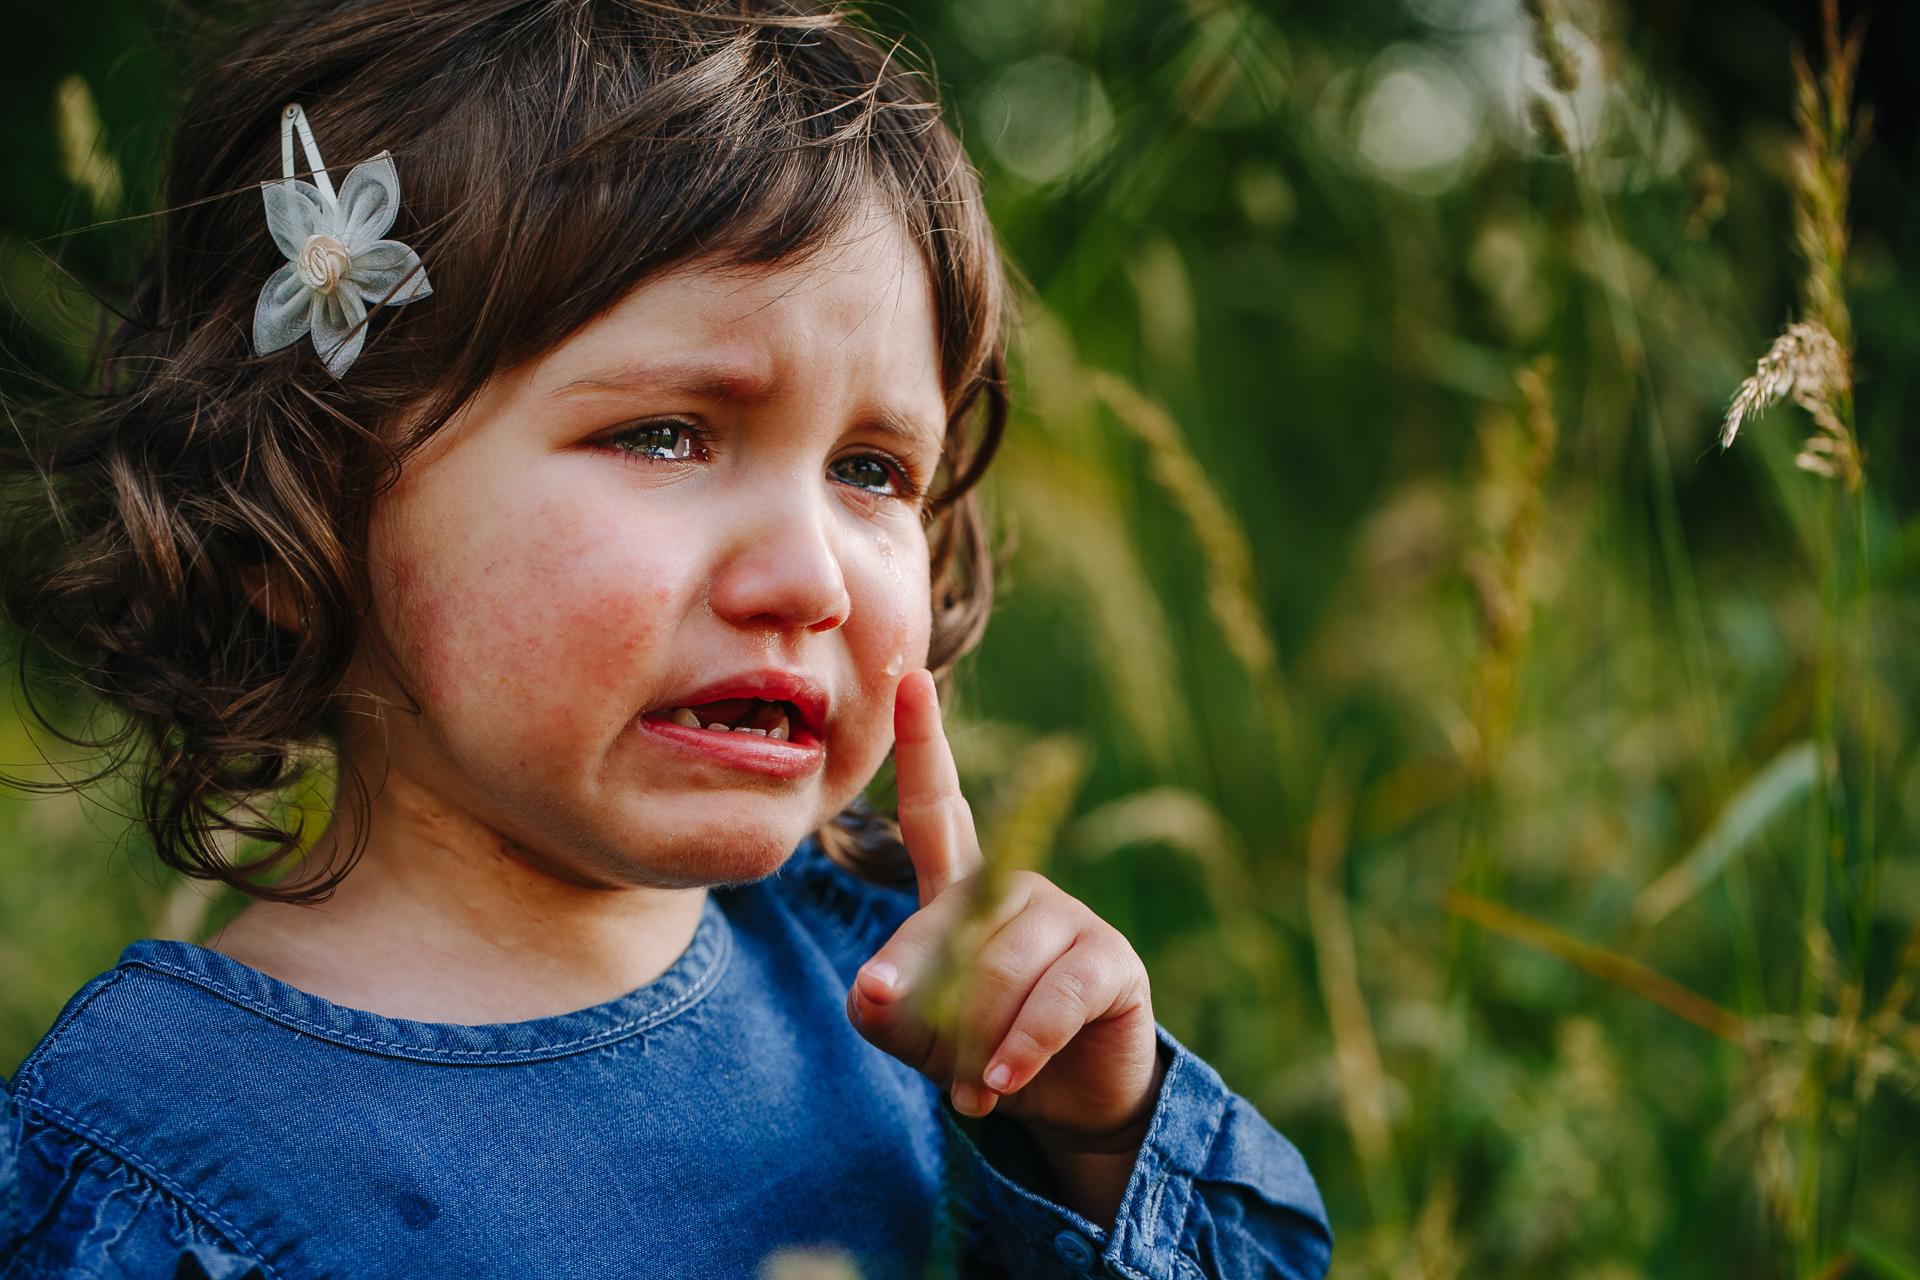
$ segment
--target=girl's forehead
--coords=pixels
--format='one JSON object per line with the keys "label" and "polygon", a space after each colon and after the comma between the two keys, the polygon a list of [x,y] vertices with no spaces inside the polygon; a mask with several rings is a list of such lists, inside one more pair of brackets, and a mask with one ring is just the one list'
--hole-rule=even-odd
{"label": "girl's forehead", "polygon": [[543,394],[570,397],[650,390],[750,403],[779,394],[795,381],[831,377],[885,383],[901,400],[931,399],[936,417],[943,417],[937,314],[931,279],[919,253],[895,219],[855,227],[805,259],[763,266],[690,262],[639,285],[605,313],[536,361],[531,380]]}

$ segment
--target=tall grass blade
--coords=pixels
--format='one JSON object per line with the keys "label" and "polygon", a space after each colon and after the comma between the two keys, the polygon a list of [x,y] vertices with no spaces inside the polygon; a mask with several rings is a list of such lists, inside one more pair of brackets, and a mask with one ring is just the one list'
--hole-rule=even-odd
{"label": "tall grass blade", "polygon": [[1790,745],[1733,795],[1707,831],[1682,860],[1648,886],[1635,898],[1634,917],[1643,927],[1657,924],[1720,874],[1730,860],[1745,850],[1768,825],[1804,797],[1820,774],[1820,752],[1815,742],[1803,741]]}
{"label": "tall grass blade", "polygon": [[1884,1280],[1920,1280],[1920,1262],[1900,1249],[1855,1226],[1847,1233],[1847,1246],[1863,1270]]}
{"label": "tall grass blade", "polygon": [[1123,751],[1137,752],[1152,771],[1165,777],[1191,745],[1192,729],[1172,674],[1178,669],[1165,610],[1140,564],[1112,477],[1097,465],[1023,432],[1000,462],[999,488],[1011,499],[1027,564],[1064,582],[1084,601],[1093,655],[1121,731],[1114,739]]}
{"label": "tall grass blade", "polygon": [[1353,752],[1343,745],[1335,750],[1323,776],[1309,832],[1308,908],[1317,972],[1333,1035],[1340,1075],[1342,1113],[1365,1173],[1376,1226],[1396,1228],[1405,1218],[1404,1192],[1395,1160],[1387,1107],[1385,1074],[1358,975],[1356,952],[1343,877],[1356,799],[1358,765]]}
{"label": "tall grass blade", "polygon": [[1097,808],[1075,822],[1065,835],[1062,843],[1090,862],[1130,845],[1161,842],[1192,857],[1199,867],[1229,954],[1243,967],[1263,999],[1270,997],[1279,968],[1272,935],[1256,914],[1257,890],[1247,872],[1245,847],[1238,834],[1204,797],[1183,788],[1161,787],[1129,795]]}
{"label": "tall grass blade", "polygon": [[1546,952],[1603,981],[1632,992],[1735,1045],[1748,1049],[1754,1042],[1747,1020],[1630,958],[1574,938],[1542,922],[1485,899],[1456,891],[1449,893],[1444,904],[1449,912],[1519,943]]}
{"label": "tall grass blade", "polygon": [[1153,475],[1186,518],[1198,543],[1205,569],[1208,606],[1231,653],[1248,673],[1273,738],[1284,788],[1296,754],[1293,748],[1293,717],[1278,660],[1277,651],[1256,596],[1251,549],[1242,526],[1207,476],[1171,415],[1117,375],[1101,370],[1089,370],[1086,375],[1093,392],[1148,450]]}

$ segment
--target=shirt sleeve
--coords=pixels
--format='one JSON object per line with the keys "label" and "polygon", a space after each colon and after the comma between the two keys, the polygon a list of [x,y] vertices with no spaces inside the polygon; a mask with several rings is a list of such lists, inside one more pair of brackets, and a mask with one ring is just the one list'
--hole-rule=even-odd
{"label": "shirt sleeve", "polygon": [[1042,1280],[1108,1275],[1140,1280],[1250,1280],[1255,1277],[1320,1280],[1329,1267],[1332,1238],[1319,1192],[1300,1154],[1247,1101],[1230,1092],[1212,1068],[1191,1054],[1162,1029],[1159,1041],[1171,1055],[1155,1112],[1114,1225],[1108,1232],[1045,1197],[1004,1138],[1017,1124],[1003,1121],[1002,1142],[985,1133],[978,1145],[950,1125],[950,1137],[969,1162],[978,1214],[965,1275],[999,1273]]}
{"label": "shirt sleeve", "polygon": [[248,1280],[269,1280],[264,1267],[234,1250],[185,1204],[124,1160],[70,1132],[27,1116],[11,1095],[0,1090],[0,1280]]}

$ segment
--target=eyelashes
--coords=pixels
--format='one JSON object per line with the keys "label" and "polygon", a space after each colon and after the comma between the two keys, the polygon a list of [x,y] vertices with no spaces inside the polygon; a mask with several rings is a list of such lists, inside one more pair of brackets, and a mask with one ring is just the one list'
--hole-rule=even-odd
{"label": "eyelashes", "polygon": [[922,492],[904,463],[882,451],[842,456],[830,463],[827,470],[829,476],[839,483],[874,496],[900,498],[917,502]]}
{"label": "eyelashes", "polygon": [[708,456],[709,434],[696,423],[682,419],[660,419],[630,425],[607,437],[605,444],[619,453],[655,461],[698,461]]}
{"label": "eyelashes", "polygon": [[[601,446],[626,457],[649,462],[694,463],[710,460],[713,433],[695,420],[680,418],[649,419],[623,426],[601,438]],[[871,498],[893,498],[917,504],[925,491],[910,464],[888,452],[872,448],[831,459],[825,473],[834,482]]]}

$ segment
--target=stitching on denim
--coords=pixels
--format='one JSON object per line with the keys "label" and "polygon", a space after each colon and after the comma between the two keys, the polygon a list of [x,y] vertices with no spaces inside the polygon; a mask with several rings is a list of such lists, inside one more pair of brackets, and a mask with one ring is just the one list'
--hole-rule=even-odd
{"label": "stitching on denim", "polygon": [[673,1016],[708,993],[724,973],[731,955],[732,945],[730,931],[719,931],[713,962],[688,991],[669,1004],[646,1015],[570,1041],[524,1048],[460,1049],[429,1047],[402,1041],[379,1040],[332,1028],[274,1007],[212,977],[157,958],[143,957],[132,964],[166,971],[277,1022],[323,1039],[350,1042],[371,1050],[405,1050],[409,1055],[456,1058],[517,1057],[532,1059],[564,1055],[648,1030]]}
{"label": "stitching on denim", "polygon": [[[1211,1132],[1192,1170],[1177,1170],[1185,1183],[1185,1202],[1171,1244],[1177,1251],[1194,1233],[1194,1219],[1203,1201],[1199,1185],[1223,1136],[1231,1109],[1231,1095],[1221,1081],[1222,1091],[1228,1094],[1220,1103]],[[1159,1190],[1163,1192],[1175,1171],[1163,1148],[1162,1154],[1163,1179]],[[1197,1068],[1190,1063],[1177,1058],[1175,1064],[1189,1074],[1199,1074]],[[1171,1079],[1173,1072],[1170,1068],[1167,1079]],[[1201,1062],[1196,1057],[1192,1063]]]}
{"label": "stitching on denim", "polygon": [[163,1175],[149,1168],[106,1133],[50,1103],[36,1101],[29,1104],[39,1115],[55,1127],[64,1129],[116,1160],[220,1229],[227,1239],[241,1247],[269,1278],[277,1274],[249,1237],[221,1214]]}
{"label": "stitching on denim", "polygon": [[88,1007],[125,977],[124,970],[116,969],[110,973],[82,1003],[66,1012],[17,1070],[14,1077],[14,1095],[20,1097],[19,1085],[23,1082],[33,1083],[39,1081],[38,1068],[40,1061]]}

